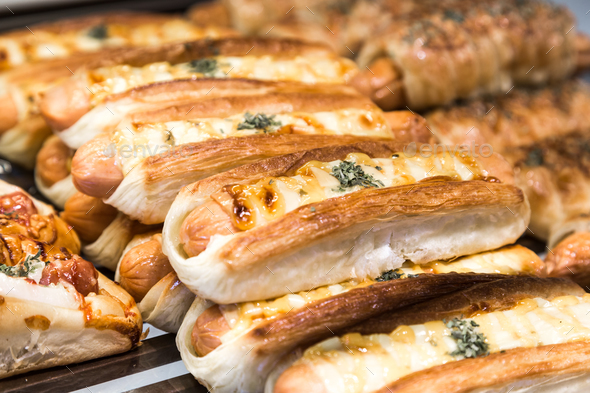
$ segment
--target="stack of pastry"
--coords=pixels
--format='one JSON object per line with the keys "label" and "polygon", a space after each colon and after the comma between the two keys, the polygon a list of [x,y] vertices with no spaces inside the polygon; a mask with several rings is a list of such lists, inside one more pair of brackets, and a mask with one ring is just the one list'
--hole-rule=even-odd
{"label": "stack of pastry", "polygon": [[[11,55],[0,78],[6,110],[0,120],[2,146],[19,145],[0,154],[26,165],[35,164],[35,180],[42,193],[64,211],[39,224],[29,196],[9,194],[2,206],[4,251],[0,279],[15,283],[17,296],[2,288],[1,300],[35,302],[28,292],[58,290],[65,293],[59,307],[92,315],[84,326],[59,328],[54,315],[20,313],[18,319],[52,342],[69,328],[72,342],[86,349],[88,338],[71,334],[75,328],[87,333],[114,326],[98,339],[116,342],[91,357],[123,351],[138,344],[142,320],[177,335],[177,344],[187,369],[210,390],[224,392],[262,392],[487,391],[576,388],[587,382],[590,327],[588,297],[576,283],[555,277],[563,274],[563,262],[552,260],[546,265],[534,252],[514,243],[525,231],[556,239],[567,221],[585,211],[585,193],[561,195],[556,191],[574,173],[585,173],[585,166],[557,165],[559,155],[573,154],[589,120],[584,109],[590,102],[586,86],[566,81],[576,69],[586,66],[587,41],[572,28],[573,18],[566,10],[540,1],[429,2],[311,2],[308,16],[297,1],[259,1],[202,4],[190,12],[193,23],[181,18],[130,14],[128,24],[110,15],[37,28],[59,59],[42,60],[21,32],[0,38],[0,49]],[[15,362],[5,375],[90,358],[49,354],[23,341],[21,363]],[[81,251],[91,261],[115,272],[116,287],[77,255]],[[501,96],[431,110],[422,117],[416,111],[489,95]],[[72,236],[64,247],[40,229],[54,224],[59,237]],[[562,83],[559,89],[528,91],[519,87]],[[550,198],[529,180],[536,175],[553,192]],[[119,308],[100,303],[100,313],[89,306],[117,296]],[[491,146],[484,152],[455,147],[469,143]],[[557,185],[546,172],[548,167],[563,172]],[[559,206],[551,216],[542,214],[547,205]]]}

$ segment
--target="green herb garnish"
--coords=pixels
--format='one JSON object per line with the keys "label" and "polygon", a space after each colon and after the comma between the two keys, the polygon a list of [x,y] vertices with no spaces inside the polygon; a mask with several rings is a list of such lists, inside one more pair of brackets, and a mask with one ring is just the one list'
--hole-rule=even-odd
{"label": "green herb garnish", "polygon": [[193,72],[201,73],[206,76],[212,76],[219,69],[217,59],[204,58],[202,59],[193,60],[189,62],[189,66]]}
{"label": "green herb garnish", "polygon": [[380,282],[394,280],[402,278],[405,273],[400,269],[396,269],[394,270],[390,270],[383,273],[378,277],[374,280]]}
{"label": "green herb garnish", "polygon": [[373,176],[364,172],[361,166],[349,161],[343,161],[337,166],[333,166],[331,174],[339,180],[340,184],[338,191],[342,192],[351,187],[360,186],[367,188],[376,187],[374,188],[384,187],[384,184],[380,180],[376,180]]}
{"label": "green herb garnish", "polygon": [[383,170],[382,169],[382,167],[378,166],[376,166],[375,169],[379,171]]}
{"label": "green herb garnish", "polygon": [[238,124],[237,130],[250,129],[257,129],[262,130],[266,133],[275,132],[278,128],[282,127],[282,122],[275,120],[275,115],[268,116],[268,115],[262,113],[258,113],[254,115],[247,111],[244,116],[244,121]]}
{"label": "green herb garnish", "polygon": [[275,180],[271,179],[268,184],[271,185],[275,182],[273,181]]}
{"label": "green herb garnish", "polygon": [[311,212],[315,212],[316,210],[316,208],[314,207],[312,207],[310,208]]}
{"label": "green herb garnish", "polygon": [[300,196],[303,196],[308,194],[307,192],[302,189],[300,189],[299,192]]}
{"label": "green herb garnish", "polygon": [[486,343],[486,337],[481,333],[476,332],[476,328],[479,326],[474,320],[463,320],[456,318],[448,322],[444,321],[447,328],[451,329],[451,336],[457,343],[457,349],[449,354],[456,357],[461,356],[465,358],[473,358],[481,356],[487,356],[489,353],[489,344]]}
{"label": "green herb garnish", "polygon": [[464,17],[460,12],[454,10],[448,9],[444,11],[444,19],[448,19],[460,23],[464,22],[465,18]]}
{"label": "green herb garnish", "polygon": [[93,27],[89,30],[87,34],[88,36],[93,38],[103,40],[101,39],[106,39],[108,36],[108,30],[107,26],[103,25],[98,25]]}
{"label": "green herb garnish", "polygon": [[543,165],[544,161],[543,154],[543,150],[539,148],[534,148],[533,150],[529,151],[524,164],[530,167],[535,167]]}
{"label": "green herb garnish", "polygon": [[23,262],[13,266],[0,265],[0,272],[13,277],[27,277],[35,271],[35,265],[42,261],[38,258],[42,255],[42,249],[39,249],[36,255],[28,255]]}

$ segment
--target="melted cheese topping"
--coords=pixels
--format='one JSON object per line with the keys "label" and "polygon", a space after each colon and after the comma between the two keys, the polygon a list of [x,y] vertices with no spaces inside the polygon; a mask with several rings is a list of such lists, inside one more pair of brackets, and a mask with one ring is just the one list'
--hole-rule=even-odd
{"label": "melted cheese topping", "polygon": [[[215,139],[222,139],[230,137],[239,137],[264,133],[261,129],[246,129],[238,130],[238,125],[245,121],[245,114],[239,114],[226,118],[198,118],[188,121],[174,121],[162,123],[138,124],[124,124],[116,130],[112,138],[116,146],[119,162],[123,169],[123,173],[127,173],[134,167],[150,156],[158,154],[182,154],[182,148],[180,153],[171,153],[172,147]],[[274,120],[281,122],[282,127],[271,133],[318,134],[367,136],[379,138],[391,138],[392,134],[381,111],[377,109],[373,110],[350,108],[326,112],[307,113],[301,112],[284,113],[275,115]]]}
{"label": "melted cheese topping", "polygon": [[59,57],[64,57],[79,52],[90,52],[99,50],[103,48],[127,46],[147,46],[175,42],[189,41],[207,37],[218,38],[228,35],[225,31],[214,27],[201,28],[187,21],[181,19],[177,19],[158,24],[150,23],[137,26],[133,26],[122,24],[110,24],[104,25],[105,38],[94,38],[92,34],[93,26],[83,30],[76,30],[59,34],[32,28],[33,33],[13,38],[0,38],[0,52],[6,55],[0,57],[0,70],[12,68],[21,64]]}
{"label": "melted cheese topping", "polygon": [[0,296],[8,298],[13,298],[27,301],[44,303],[52,306],[61,307],[72,309],[78,309],[82,303],[82,298],[70,284],[65,286],[61,283],[55,284],[51,284],[47,286],[37,284],[40,279],[45,263],[41,261],[31,273],[28,277],[15,277],[9,276],[0,272]]}
{"label": "melted cheese topping", "polygon": [[[378,334],[363,336],[357,333],[329,339],[308,349],[297,363],[310,365],[318,377],[323,381],[328,392],[358,393],[377,390],[409,374],[435,366],[462,359],[449,354],[457,349],[456,340],[451,337],[451,331],[443,321],[432,321],[425,324],[399,327],[390,334]],[[510,310],[477,315],[472,318],[479,326],[476,331],[484,335],[489,346],[490,354],[519,347],[531,347],[560,344],[590,338],[590,293],[581,297],[569,296],[559,297],[549,301],[540,298],[526,299]]]}
{"label": "melted cheese topping", "polygon": [[[220,308],[228,325],[232,328],[221,338],[222,342],[227,342],[265,322],[283,316],[294,309],[302,308],[313,302],[331,297],[351,290],[368,286],[377,282],[374,278],[360,278],[337,284],[315,288],[309,291],[289,294],[275,299],[227,305],[221,305]],[[531,252],[531,258],[523,258],[521,252],[526,249],[520,246],[513,246],[508,248],[462,257],[451,262],[437,261],[421,265],[417,265],[407,262],[397,273],[401,274],[400,280],[408,278],[408,274],[416,274],[428,273],[437,274],[453,272],[464,273],[483,273],[514,274],[539,271],[543,266],[543,262]]]}
{"label": "melted cheese topping", "polygon": [[[276,219],[301,206],[348,194],[363,189],[361,185],[343,188],[338,178],[333,175],[333,169],[341,164],[341,159],[330,162],[311,161],[298,170],[295,176],[270,177],[263,179],[255,184],[226,186],[223,192],[212,195],[214,199],[232,216],[235,226],[242,230],[248,230]],[[390,158],[371,158],[365,154],[351,153],[343,160],[359,165],[364,173],[371,176],[376,186],[383,187],[392,187],[415,183],[428,178],[443,176],[456,181],[474,180],[484,176],[485,172],[473,157],[458,154],[454,155],[446,151],[426,157],[406,157],[403,153],[395,154]]]}
{"label": "melted cheese topping", "polygon": [[330,83],[343,84],[349,81],[358,68],[351,60],[331,55],[324,57],[315,56],[311,57],[299,56],[292,58],[281,58],[269,55],[261,56],[246,55],[241,57],[216,56],[209,59],[215,60],[217,65],[214,71],[205,74],[198,72],[188,63],[182,63],[173,65],[167,62],[152,63],[141,67],[133,67],[125,65],[96,69],[88,73],[88,85],[93,94],[91,104],[96,105],[104,100],[105,96],[123,92],[138,86],[156,82],[193,78],[211,77],[216,78],[241,78],[274,81],[295,81],[312,84],[321,83]]}

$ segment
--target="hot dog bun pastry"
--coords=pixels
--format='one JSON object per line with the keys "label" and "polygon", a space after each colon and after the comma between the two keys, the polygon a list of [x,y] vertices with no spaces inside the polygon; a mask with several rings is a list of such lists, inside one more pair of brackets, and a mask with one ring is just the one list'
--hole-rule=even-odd
{"label": "hot dog bun pastry", "polygon": [[223,0],[219,2],[235,28],[245,34],[296,38],[326,43],[343,56],[354,58],[359,66],[360,72],[352,83],[384,109],[390,110],[407,106],[413,110],[450,103],[459,98],[469,98],[482,95],[504,93],[514,86],[544,85],[548,83],[565,81],[575,70],[588,66],[588,39],[576,33],[575,18],[567,8],[543,1],[489,0],[472,3],[457,0],[443,1],[352,1],[348,2],[328,1],[317,2],[250,0]]}
{"label": "hot dog bun pastry", "polygon": [[60,131],[70,127],[84,116],[90,110],[103,102],[107,96],[124,92],[132,88],[156,82],[184,79],[209,78],[235,78],[258,79],[273,81],[299,81],[312,84],[321,83],[343,84],[349,81],[357,71],[355,64],[351,61],[340,57],[320,44],[309,44],[294,40],[261,39],[247,38],[224,38],[214,40],[210,39],[162,46],[158,48],[144,48],[124,53],[111,64],[103,60],[94,64],[85,65],[86,71],[80,71],[61,84],[48,91],[41,105],[41,112],[54,130]]}
{"label": "hot dog bun pastry", "polygon": [[136,234],[144,233],[156,229],[156,227],[146,226],[132,220],[124,214],[119,212],[113,207],[104,203],[101,199],[88,196],[76,191],[66,202],[61,217],[69,224],[75,228],[82,241],[82,250],[86,256],[94,262],[111,270],[115,270],[118,262],[126,246]]}
{"label": "hot dog bun pastry", "polygon": [[302,357],[278,377],[273,389],[271,385],[267,392],[326,392],[337,391],[360,392],[451,392],[550,391],[555,392],[578,391],[588,379],[589,333],[587,314],[590,309],[590,298],[580,287],[568,280],[552,278],[517,277],[476,285],[464,291],[404,309],[381,314],[387,323],[379,324],[377,320],[369,320],[343,336],[330,338],[305,350]]}
{"label": "hot dog bun pastry", "polygon": [[123,352],[137,346],[142,332],[141,316],[132,297],[98,272],[90,262],[86,261],[70,250],[79,251],[79,241],[73,229],[58,218],[52,208],[33,199],[22,190],[2,182],[0,186],[0,237],[1,241],[0,268],[1,335],[0,354],[3,366],[0,372],[0,378],[38,369],[74,363]]}
{"label": "hot dog bun pastry", "polygon": [[[287,293],[286,285],[293,291],[308,290],[317,285],[331,284],[355,277],[376,276],[385,270],[399,268],[404,261],[420,264],[440,259],[447,259],[493,249],[513,242],[525,230],[529,217],[529,207],[524,194],[511,184],[511,172],[506,162],[497,155],[490,156],[486,164],[479,159],[449,152],[439,152],[428,157],[406,156],[404,145],[393,142],[368,142],[349,146],[331,147],[272,158],[217,175],[183,188],[169,211],[163,230],[163,249],[182,282],[196,294],[222,304],[278,296]],[[327,272],[315,278],[300,274],[301,271]],[[258,285],[251,285],[249,277],[257,280]]]}
{"label": "hot dog bun pastry", "polygon": [[404,111],[394,116],[386,115],[366,98],[349,89],[338,86],[307,87],[300,84],[273,93],[246,95],[240,94],[200,99],[161,109],[133,114],[119,125],[114,132],[101,135],[83,145],[75,154],[72,164],[73,181],[77,189],[86,194],[99,198],[135,219],[145,224],[162,223],[175,195],[182,186],[211,175],[260,159],[333,144],[344,144],[366,139],[388,139],[430,141],[432,137],[420,116]]}
{"label": "hot dog bun pastry", "polygon": [[162,330],[175,333],[177,332],[189,308],[195,299],[195,295],[182,284],[173,270],[167,258],[162,252],[161,241],[161,232],[150,232],[133,237],[123,252],[116,269],[115,281],[120,283],[121,287],[133,296],[137,303],[144,321]]}
{"label": "hot dog bun pastry", "polygon": [[[203,27],[174,15],[122,11],[115,13],[107,13],[62,20],[56,22],[31,25],[26,28],[10,31],[0,35],[0,70],[7,70],[29,63],[37,63],[58,57],[62,58],[85,52],[94,52],[104,48],[125,47],[150,46],[166,42],[185,41],[206,36],[215,37],[220,35],[227,30],[212,26]],[[32,44],[30,39],[32,33],[36,39]]]}
{"label": "hot dog bun pastry", "polygon": [[459,258],[451,262],[438,261],[425,265],[406,264],[401,269],[385,272],[378,277],[351,280],[334,285],[317,287],[312,290],[289,294],[279,298],[227,305],[213,305],[204,311],[202,299],[196,300],[184,321],[176,340],[187,369],[202,383],[221,392],[248,391],[254,392],[262,391],[265,379],[278,360],[296,348],[332,336],[372,316],[433,298],[480,283],[501,280],[514,274],[543,274],[543,263],[532,251],[520,246],[510,246],[502,249]]}
{"label": "hot dog bun pastry", "polygon": [[[0,59],[20,64],[0,75],[0,102],[5,109],[0,117],[0,155],[29,168],[33,168],[35,155],[40,149],[44,139],[50,135],[51,129],[40,113],[40,105],[47,90],[67,80],[70,76],[77,74],[80,67],[93,67],[114,66],[128,59],[137,59],[137,47],[149,46],[153,52],[166,43],[179,42],[209,37],[216,38],[235,35],[232,31],[215,27],[200,27],[177,17],[150,15],[123,13],[117,16],[112,15],[81,18],[75,22],[42,27],[34,37],[29,29],[12,34],[11,38],[0,38]],[[61,103],[72,114],[80,113],[83,96],[78,92]],[[130,19],[128,25],[121,24],[127,15]],[[78,51],[78,47],[88,47],[87,51]]]}
{"label": "hot dog bun pastry", "polygon": [[524,146],[507,149],[504,153],[508,161],[514,165],[517,182],[527,195],[531,205],[532,211],[536,213],[531,216],[530,230],[538,237],[545,240],[552,238],[552,245],[566,233],[572,232],[566,228],[571,226],[577,227],[586,220],[586,216],[590,210],[590,201],[588,197],[590,190],[590,181],[588,175],[590,153],[585,147],[590,141],[590,137],[586,131],[581,130],[572,132],[568,134],[549,137]]}

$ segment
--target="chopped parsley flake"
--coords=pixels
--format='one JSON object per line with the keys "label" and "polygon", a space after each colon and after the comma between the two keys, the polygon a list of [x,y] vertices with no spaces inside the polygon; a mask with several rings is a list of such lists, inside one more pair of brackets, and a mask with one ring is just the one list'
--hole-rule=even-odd
{"label": "chopped parsley flake", "polygon": [[42,252],[42,249],[39,249],[36,255],[28,255],[24,261],[14,266],[0,265],[0,272],[13,277],[27,277],[35,271],[35,265],[42,261],[39,258]]}
{"label": "chopped parsley flake", "polygon": [[543,154],[543,150],[539,148],[535,148],[529,152],[527,156],[524,164],[530,167],[535,167],[543,165],[544,161]]}
{"label": "chopped parsley flake", "polygon": [[307,192],[302,189],[300,189],[299,192],[300,196],[303,196],[308,194]]}
{"label": "chopped parsley flake", "polygon": [[476,332],[476,328],[479,326],[474,320],[463,320],[456,318],[448,322],[444,321],[447,328],[451,329],[451,337],[457,342],[457,349],[449,354],[455,357],[473,358],[481,356],[487,356],[489,353],[489,344],[486,343],[486,337],[481,333]]}
{"label": "chopped parsley flake", "polygon": [[394,280],[402,278],[404,274],[404,272],[400,269],[396,269],[394,270],[390,270],[383,273],[378,277],[375,280],[379,282]]}
{"label": "chopped parsley flake", "polygon": [[331,174],[339,180],[340,184],[338,191],[342,192],[351,187],[357,186],[361,186],[365,188],[369,188],[376,187],[374,188],[384,187],[384,184],[380,180],[376,180],[373,176],[364,172],[361,166],[349,161],[343,161],[337,166],[333,166]]}
{"label": "chopped parsley flake", "polygon": [[262,130],[266,133],[275,132],[278,128],[282,127],[282,122],[275,120],[275,115],[268,116],[268,115],[262,113],[258,113],[254,115],[247,111],[244,116],[244,121],[238,124],[237,130],[251,129],[255,129]]}
{"label": "chopped parsley flake", "polygon": [[275,180],[271,179],[268,184],[271,185],[275,182],[273,181]]}
{"label": "chopped parsley flake", "polygon": [[216,59],[204,58],[202,59],[193,60],[189,62],[189,66],[194,72],[201,73],[206,76],[212,76],[218,69],[218,63]]}
{"label": "chopped parsley flake", "polygon": [[108,30],[107,26],[103,25],[98,25],[93,27],[89,30],[87,34],[88,36],[93,38],[103,40],[101,39],[106,39],[108,36]]}
{"label": "chopped parsley flake", "polygon": [[382,169],[382,167],[378,166],[376,166],[375,169],[379,171],[383,170]]}
{"label": "chopped parsley flake", "polygon": [[311,212],[315,212],[316,210],[316,208],[314,207],[312,207],[310,208]]}

